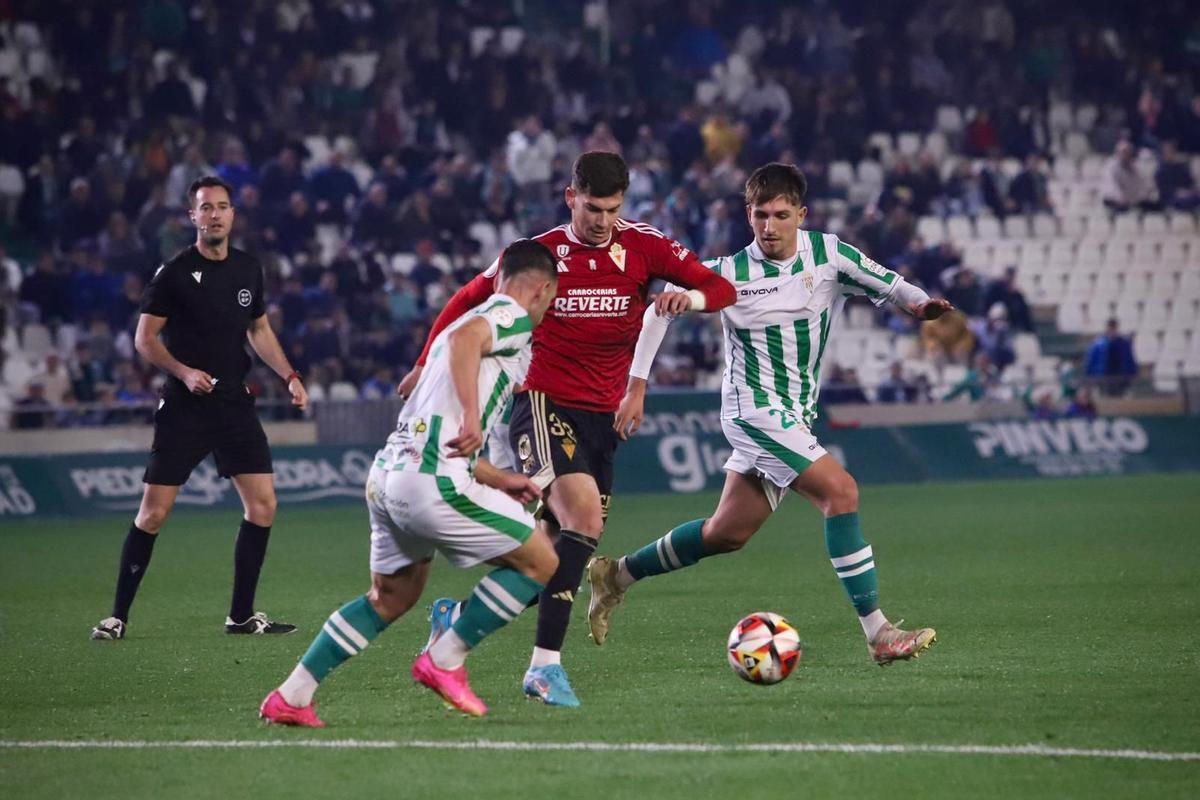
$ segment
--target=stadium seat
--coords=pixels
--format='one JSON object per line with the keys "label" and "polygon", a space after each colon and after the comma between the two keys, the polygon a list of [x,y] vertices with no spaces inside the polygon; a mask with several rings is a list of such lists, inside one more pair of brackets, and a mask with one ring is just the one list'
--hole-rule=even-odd
{"label": "stadium seat", "polygon": [[1107,162],[1107,156],[1095,155],[1086,152],[1081,156],[1080,167],[1080,180],[1087,182],[1097,182],[1102,179]]}
{"label": "stadium seat", "polygon": [[1160,335],[1156,335],[1153,330],[1138,330],[1133,339],[1134,357],[1139,364],[1154,364],[1158,359],[1158,354],[1161,348]]}
{"label": "stadium seat", "polygon": [[945,135],[939,131],[935,130],[925,135],[923,146],[923,150],[928,153],[940,162],[944,161],[949,151],[949,144]]}
{"label": "stadium seat", "polygon": [[950,240],[957,244],[962,245],[972,238],[974,234],[969,218],[961,216],[949,217],[946,223],[947,234]]}
{"label": "stadium seat", "polygon": [[1004,238],[999,220],[994,217],[988,216],[980,216],[975,221],[975,236],[978,240],[985,241],[992,241]]}
{"label": "stadium seat", "polygon": [[1052,175],[1057,180],[1066,183],[1074,183],[1079,177],[1079,170],[1077,162],[1073,159],[1063,157],[1055,159],[1052,169]]}
{"label": "stadium seat", "polygon": [[1167,223],[1166,216],[1160,212],[1149,212],[1142,217],[1141,224],[1141,232],[1146,235],[1159,235],[1167,232]]}
{"label": "stadium seat", "polygon": [[849,161],[841,160],[831,162],[829,169],[828,180],[831,186],[843,188],[849,188],[854,182],[854,170],[852,165]]}
{"label": "stadium seat", "polygon": [[331,401],[342,401],[340,402],[354,401],[358,399],[358,391],[354,384],[344,381],[339,381],[334,383],[329,387],[328,398]]}
{"label": "stadium seat", "polygon": [[1189,236],[1195,235],[1198,231],[1198,225],[1196,217],[1192,214],[1183,212],[1175,212],[1169,218],[1170,232],[1178,234],[1185,234]]}
{"label": "stadium seat", "polygon": [[922,139],[921,134],[913,132],[902,132],[898,134],[896,141],[896,149],[899,154],[910,158],[914,157],[920,152]]}
{"label": "stadium seat", "polygon": [[1086,219],[1081,215],[1072,213],[1068,213],[1061,216],[1058,221],[1060,235],[1077,239],[1082,237],[1086,232]]}
{"label": "stadium seat", "polygon": [[1052,215],[1043,213],[1034,215],[1032,222],[1032,232],[1033,236],[1039,239],[1050,239],[1058,235],[1058,220]]}
{"label": "stadium seat", "polygon": [[957,106],[949,105],[942,105],[936,110],[935,125],[936,129],[950,137],[954,137],[962,133],[964,126],[963,114]]}
{"label": "stadium seat", "polygon": [[1068,238],[1057,238],[1051,241],[1047,257],[1048,263],[1068,265],[1073,266],[1076,259],[1076,246],[1074,241]]}
{"label": "stadium seat", "polygon": [[1048,115],[1047,122],[1051,132],[1056,135],[1064,134],[1070,131],[1074,125],[1074,117],[1071,105],[1067,102],[1055,100],[1051,102]]}
{"label": "stadium seat", "polygon": [[1181,267],[1187,263],[1189,250],[1189,243],[1186,238],[1166,237],[1160,240],[1159,264]]}
{"label": "stadium seat", "polygon": [[1155,364],[1153,372],[1153,384],[1156,391],[1164,393],[1178,393],[1180,388],[1178,363],[1168,365],[1167,362],[1161,361]]}
{"label": "stadium seat", "polygon": [[1105,246],[1103,240],[1087,238],[1079,242],[1075,254],[1075,267],[1091,271],[1098,270],[1103,262],[1105,255]]}
{"label": "stadium seat", "polygon": [[1079,299],[1078,295],[1068,292],[1068,294],[1059,305],[1056,316],[1057,326],[1060,330],[1066,333],[1079,333],[1090,332],[1094,330],[1091,324],[1086,301]]}
{"label": "stadium seat", "polygon": [[1022,239],[1030,237],[1030,229],[1028,220],[1026,216],[1013,214],[1004,218],[1002,225],[1002,231],[1004,236],[1011,239],[1021,238]]}
{"label": "stadium seat", "polygon": [[992,250],[990,275],[997,276],[1001,275],[1004,269],[1010,266],[1020,266],[1022,259],[1022,243],[1018,240],[1003,239],[994,244]]}
{"label": "stadium seat", "polygon": [[1140,325],[1142,318],[1144,302],[1141,296],[1131,296],[1127,294],[1118,298],[1114,310],[1114,314],[1122,331],[1129,331],[1136,330]]}
{"label": "stadium seat", "polygon": [[992,261],[992,246],[991,242],[968,241],[962,247],[962,261],[965,266],[982,274],[990,274]]}
{"label": "stadium seat", "polygon": [[1041,356],[1040,344],[1036,335],[1029,333],[1018,333],[1014,338],[1014,348],[1016,359],[1018,363],[1032,363]]}
{"label": "stadium seat", "polygon": [[1154,273],[1144,265],[1138,264],[1123,273],[1123,280],[1122,289],[1125,294],[1145,299],[1150,294]]}
{"label": "stadium seat", "polygon": [[391,258],[391,267],[393,271],[405,275],[410,273],[415,264],[417,259],[415,254],[400,252],[394,254]]}
{"label": "stadium seat", "polygon": [[1088,103],[1081,104],[1075,109],[1074,122],[1074,128],[1086,134],[1091,131],[1098,119],[1099,113],[1096,105]]}
{"label": "stadium seat", "polygon": [[1112,229],[1113,233],[1119,235],[1135,236],[1139,234],[1140,230],[1140,225],[1137,215],[1131,212],[1117,215],[1114,221]]}
{"label": "stadium seat", "polygon": [[884,159],[890,161],[896,148],[895,148],[892,135],[886,131],[877,131],[870,134],[867,139],[867,148],[877,148]]}
{"label": "stadium seat", "polygon": [[1063,151],[1067,157],[1077,160],[1085,158],[1090,152],[1090,146],[1085,135],[1076,131],[1071,131],[1064,137]]}
{"label": "stadium seat", "polygon": [[42,361],[48,353],[55,349],[49,328],[39,323],[29,323],[20,331],[21,347],[21,354],[31,360]]}
{"label": "stadium seat", "polygon": [[498,255],[500,248],[498,230],[494,224],[485,220],[480,220],[471,224],[468,229],[468,235],[479,243],[481,256],[486,261],[490,261]]}
{"label": "stadium seat", "polygon": [[1181,273],[1178,289],[1178,296],[1181,298],[1200,298],[1200,273],[1193,264],[1193,268],[1188,269]]}
{"label": "stadium seat", "polygon": [[924,216],[919,219],[916,232],[924,241],[927,246],[939,244],[945,240],[946,236],[945,225],[941,218],[933,216]]}

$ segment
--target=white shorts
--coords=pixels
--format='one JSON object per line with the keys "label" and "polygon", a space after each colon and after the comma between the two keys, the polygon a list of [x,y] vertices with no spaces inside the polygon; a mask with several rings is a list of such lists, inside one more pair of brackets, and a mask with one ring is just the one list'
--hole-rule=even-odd
{"label": "white shorts", "polygon": [[486,445],[486,453],[488,461],[499,468],[511,471],[519,471],[516,466],[516,460],[513,455],[509,440],[509,422],[501,420],[496,422],[490,430]]}
{"label": "white shorts", "polygon": [[365,488],[371,531],[370,570],[375,573],[391,574],[411,564],[427,560],[438,550],[456,567],[468,568],[510,552],[523,544],[533,532],[534,520],[521,504],[501,491],[466,478],[453,478],[413,472],[389,471],[376,465],[372,468]]}
{"label": "white shorts", "polygon": [[804,469],[827,453],[810,430],[791,413],[777,409],[760,409],[737,418],[722,418],[722,429],[733,450],[732,454],[724,465],[724,469],[742,474],[757,474],[764,479],[764,486],[773,509],[779,504],[783,493]]}

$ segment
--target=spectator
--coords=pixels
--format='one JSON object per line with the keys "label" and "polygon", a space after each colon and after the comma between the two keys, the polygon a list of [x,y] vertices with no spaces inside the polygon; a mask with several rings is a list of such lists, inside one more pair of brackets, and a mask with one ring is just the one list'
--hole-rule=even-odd
{"label": "spectator", "polygon": [[36,309],[41,323],[50,325],[74,318],[68,290],[68,279],[58,270],[53,253],[47,249],[39,253],[33,272],[24,278],[20,286],[19,293],[20,301]]}
{"label": "spectator", "polygon": [[1004,275],[989,284],[984,295],[983,306],[989,309],[1000,303],[1006,311],[1009,323],[1016,331],[1033,332],[1033,327],[1031,315],[1028,304],[1023,293],[1016,285],[1017,267],[1011,265],[1005,268]]}
{"label": "spectator", "polygon": [[290,202],[290,198],[297,192],[302,193],[305,187],[305,178],[300,166],[300,145],[289,144],[279,150],[278,155],[263,167],[258,181],[261,202],[268,213],[274,213],[286,207]]}
{"label": "spectator", "polygon": [[309,181],[309,193],[315,202],[317,219],[322,222],[345,223],[348,218],[347,209],[356,203],[360,193],[360,188],[354,174],[345,166],[346,154],[342,147],[335,147],[330,154],[327,164],[316,170]]}
{"label": "spectator", "polygon": [[417,243],[415,252],[417,260],[408,274],[408,278],[418,289],[421,295],[425,295],[429,286],[442,280],[444,272],[432,261],[436,253],[432,240],[424,239]]}
{"label": "spectator", "polygon": [[548,184],[552,176],[551,168],[556,150],[556,140],[554,134],[544,129],[540,117],[532,114],[525,117],[518,127],[508,135],[507,156],[508,169],[517,185],[523,189],[531,187],[541,187]]}
{"label": "spectator", "polygon": [[1097,415],[1097,408],[1090,388],[1085,386],[1079,389],[1070,400],[1064,413],[1066,418],[1075,418],[1094,419]]}
{"label": "spectator", "polygon": [[41,387],[43,397],[45,402],[52,405],[62,405],[71,395],[71,379],[58,352],[52,351],[47,353],[41,370],[34,374],[30,381],[31,385],[35,383]]}
{"label": "spectator", "polygon": [[222,160],[215,168],[216,174],[233,187],[235,195],[240,194],[243,187],[257,185],[257,176],[249,161],[245,146],[240,140],[231,136],[226,142],[222,151]]}
{"label": "spectator", "polygon": [[1030,414],[1034,419],[1039,420],[1051,421],[1058,418],[1059,413],[1055,403],[1053,394],[1049,391],[1043,391],[1037,395],[1036,399],[1032,404],[1030,408]]}
{"label": "spectator", "polygon": [[366,245],[390,251],[394,246],[394,233],[396,222],[394,209],[389,205],[387,186],[379,181],[371,184],[355,213],[351,240],[357,245]]}
{"label": "spectator", "polygon": [[694,107],[685,105],[679,111],[676,119],[667,132],[666,145],[669,155],[671,170],[674,177],[678,178],[703,156],[705,151],[705,141],[696,122],[696,115]]}
{"label": "spectator", "polygon": [[140,274],[145,272],[150,264],[145,248],[123,212],[114,210],[110,215],[106,228],[100,235],[98,244],[100,256],[110,273],[127,273]]}
{"label": "spectator", "polygon": [[1102,393],[1112,396],[1119,395],[1125,392],[1138,372],[1131,339],[1120,334],[1117,319],[1109,319],[1105,331],[1088,348],[1085,359],[1085,375],[1100,386]]}
{"label": "spectator", "polygon": [[1011,206],[1014,210],[1024,214],[1047,213],[1054,214],[1054,207],[1048,191],[1048,180],[1045,169],[1045,164],[1040,154],[1033,152],[1026,156],[1023,170],[1014,177],[1009,188]]}
{"label": "spectator", "polygon": [[178,209],[185,209],[189,207],[188,188],[198,178],[213,174],[214,169],[206,162],[200,144],[192,143],[185,148],[183,159],[170,169],[165,189],[165,198],[168,206]]}
{"label": "spectator", "polygon": [[1135,164],[1135,152],[1132,144],[1127,139],[1119,142],[1104,171],[1101,188],[1101,197],[1104,204],[1111,211],[1119,213],[1135,208],[1147,210],[1154,208],[1153,198],[1154,186],[1138,170]]}
{"label": "spectator", "polygon": [[912,403],[917,399],[917,387],[905,379],[901,363],[894,361],[890,367],[888,377],[879,385],[876,395],[877,401],[881,403]]}
{"label": "spectator", "polygon": [[48,401],[45,395],[43,385],[36,381],[31,381],[26,388],[26,394],[15,402],[11,425],[12,429],[23,430],[41,429],[50,426],[51,414],[48,408]]}
{"label": "spectator", "polygon": [[1154,176],[1159,198],[1164,206],[1183,211],[1194,211],[1200,204],[1200,192],[1197,191],[1196,182],[1188,163],[1180,156],[1175,141],[1168,140],[1163,142],[1160,163]]}
{"label": "spectator", "polygon": [[952,285],[945,291],[945,297],[958,309],[970,317],[978,317],[983,315],[983,293],[976,272],[968,266],[964,266],[955,273]]}
{"label": "spectator", "polygon": [[77,242],[87,239],[95,239],[105,224],[105,214],[100,204],[93,199],[90,184],[86,178],[78,177],[71,181],[69,198],[62,210],[59,220],[57,240],[60,248],[65,251],[74,247]]}
{"label": "spectator", "polygon": [[144,282],[139,275],[132,273],[125,273],[121,279],[122,283],[120,293],[111,306],[110,320],[114,330],[132,332],[136,330],[144,287]]}
{"label": "spectator", "polygon": [[392,278],[387,294],[388,306],[390,313],[392,325],[398,329],[402,329],[409,323],[420,318],[420,305],[417,298],[421,293],[421,289],[412,281],[403,275],[396,272]]}
{"label": "spectator", "polygon": [[975,346],[974,336],[967,323],[965,314],[953,312],[941,315],[938,319],[922,323],[920,333],[923,349],[927,357],[938,363],[953,363],[966,364]]}
{"label": "spectator", "polygon": [[868,403],[867,399],[858,378],[856,371],[852,368],[845,368],[834,362],[826,379],[822,381],[821,398],[822,402],[828,405],[852,403]]}
{"label": "spectator", "polygon": [[285,255],[294,256],[300,252],[309,250],[315,240],[317,220],[304,193],[296,190],[290,197],[287,211],[275,227],[275,239],[276,249]]}
{"label": "spectator", "polygon": [[1004,304],[998,303],[989,308],[986,320],[975,320],[972,325],[977,348],[988,355],[989,361],[997,371],[1001,372],[1015,361],[1015,350]]}
{"label": "spectator", "polygon": [[972,360],[971,365],[963,377],[943,398],[943,402],[949,402],[961,396],[966,396],[970,402],[976,402],[985,398],[995,388],[997,380],[996,372],[991,365],[986,352],[981,351],[976,353]]}

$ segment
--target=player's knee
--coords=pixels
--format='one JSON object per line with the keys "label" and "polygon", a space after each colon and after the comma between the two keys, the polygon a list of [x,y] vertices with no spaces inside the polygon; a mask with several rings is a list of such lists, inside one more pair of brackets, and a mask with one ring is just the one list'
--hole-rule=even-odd
{"label": "player's knee", "polygon": [[135,520],[135,524],[139,529],[152,534],[156,534],[160,531],[169,515],[170,511],[170,507],[149,507],[143,506],[139,511]]}
{"label": "player's knee", "polygon": [[376,581],[368,593],[368,600],[377,613],[387,622],[393,621],[407,612],[413,603],[408,593],[403,591],[398,584],[388,581]]}
{"label": "player's knee", "polygon": [[714,518],[707,521],[702,530],[702,538],[705,552],[711,554],[728,553],[737,551],[743,548],[754,534],[755,529],[742,525]]}
{"label": "player's knee", "polygon": [[275,495],[271,494],[270,496],[254,499],[246,504],[246,518],[257,526],[269,527],[273,524],[278,504]]}
{"label": "player's knee", "polygon": [[825,516],[834,516],[858,511],[859,505],[859,491],[856,481],[847,472],[834,481],[827,495],[824,511]]}

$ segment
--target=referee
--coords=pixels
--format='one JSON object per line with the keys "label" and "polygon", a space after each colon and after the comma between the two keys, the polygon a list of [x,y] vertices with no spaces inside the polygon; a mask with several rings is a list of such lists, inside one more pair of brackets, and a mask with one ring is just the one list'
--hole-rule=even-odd
{"label": "referee", "polygon": [[198,178],[189,188],[189,217],[197,229],[197,242],[160,267],[146,288],[135,338],[136,348],[143,358],[170,375],[155,414],[153,441],[140,508],[123,545],[112,614],[92,628],[93,640],[124,639],[130,607],[150,561],[154,544],[180,490],[196,466],[212,452],[220,476],[233,479],[245,511],[235,545],[233,593],[225,630],[227,634],[275,634],[293,632],[296,626],[271,620],[253,609],[255,592],[277,506],[268,441],[257,416],[254,399],[243,382],[251,363],[245,342],[286,382],[294,405],[304,410],[309,398],[297,372],[292,369],[265,315],[263,269],[254,257],[228,245],[235,215],[230,186],[215,176]]}

